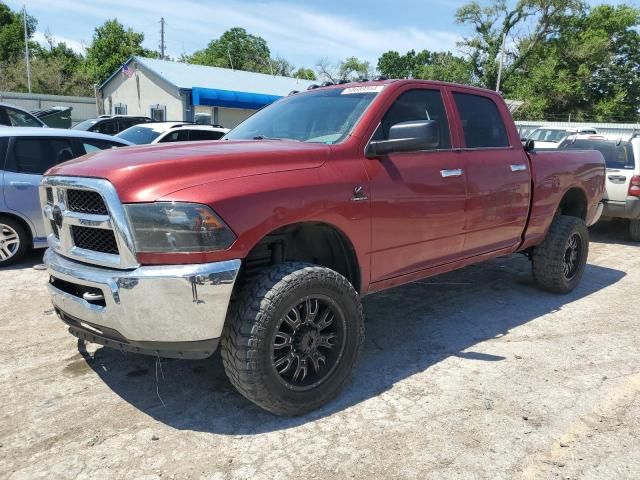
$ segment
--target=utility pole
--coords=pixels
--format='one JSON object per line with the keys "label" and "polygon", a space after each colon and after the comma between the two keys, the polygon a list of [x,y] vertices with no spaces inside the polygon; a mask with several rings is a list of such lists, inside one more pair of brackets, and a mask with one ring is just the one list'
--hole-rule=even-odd
{"label": "utility pole", "polygon": [[160,36],[161,34],[160,47],[160,57],[163,61],[165,58],[165,22],[164,17],[161,17],[161,22],[160,20],[161,27],[161,31]]}
{"label": "utility pole", "polygon": [[28,41],[28,36],[26,16],[27,16],[26,10],[26,6],[23,4],[23,17],[24,31],[25,51],[25,55],[27,75],[28,91],[31,94],[31,85],[30,64],[29,52]]}
{"label": "utility pole", "polygon": [[506,32],[503,36],[500,52],[499,57],[499,64],[497,81],[496,88],[496,92],[500,92],[500,87],[501,83],[503,66],[504,60],[504,55],[506,39]]}

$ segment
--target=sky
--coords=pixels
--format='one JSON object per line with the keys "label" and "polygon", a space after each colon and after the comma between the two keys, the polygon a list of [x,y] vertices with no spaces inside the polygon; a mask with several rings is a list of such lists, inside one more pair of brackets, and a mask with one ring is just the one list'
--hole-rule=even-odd
{"label": "sky", "polygon": [[[456,44],[468,31],[454,21],[455,11],[467,0],[370,0],[366,2],[349,0],[325,0],[317,2],[233,0],[229,1],[181,0],[4,0],[15,12],[26,3],[27,12],[38,20],[36,40],[43,42],[46,31],[59,41],[63,41],[79,52],[90,43],[94,28],[108,19],[116,17],[123,25],[145,33],[144,47],[157,51],[160,38],[160,18],[164,16],[166,23],[166,42],[168,55],[175,57],[204,48],[209,41],[220,36],[225,30],[237,26],[243,27],[250,33],[261,36],[267,41],[273,56],[282,56],[297,66],[313,67],[319,59],[326,58],[334,62],[352,55],[367,60],[375,66],[378,58],[384,51],[395,50],[403,53],[411,49],[448,50],[457,51]],[[621,3],[621,0],[613,0],[608,3]]]}

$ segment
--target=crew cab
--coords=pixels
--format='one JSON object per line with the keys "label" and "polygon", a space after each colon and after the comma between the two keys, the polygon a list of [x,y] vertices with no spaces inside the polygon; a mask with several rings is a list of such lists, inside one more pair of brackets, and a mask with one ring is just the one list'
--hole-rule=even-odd
{"label": "crew cab", "polygon": [[289,95],[253,115],[219,141],[143,146],[117,151],[98,152],[48,170],[40,191],[50,247],[45,256],[50,278],[48,287],[56,311],[74,336],[113,348],[165,357],[202,358],[212,355],[219,345],[227,374],[240,393],[266,410],[283,415],[298,415],[316,408],[335,398],[348,379],[364,347],[364,321],[361,296],[504,255],[522,253],[531,258],[534,283],[556,294],[573,291],[584,273],[589,247],[588,229],[601,215],[605,167],[598,151],[526,151],[503,99],[496,92],[451,84],[414,80],[388,80],[326,86]]}

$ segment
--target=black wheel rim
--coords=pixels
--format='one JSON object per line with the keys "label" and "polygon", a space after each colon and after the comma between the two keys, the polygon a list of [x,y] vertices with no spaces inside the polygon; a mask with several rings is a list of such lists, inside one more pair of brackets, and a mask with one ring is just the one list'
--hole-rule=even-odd
{"label": "black wheel rim", "polygon": [[578,233],[575,233],[570,236],[567,242],[563,263],[564,274],[566,279],[569,280],[573,279],[579,271],[583,248],[582,243],[582,239]]}
{"label": "black wheel rim", "polygon": [[342,357],[345,345],[346,322],[341,308],[329,297],[322,295],[312,295],[301,299],[291,305],[280,319],[273,335],[271,347],[271,363],[280,381],[289,389],[302,391],[314,388],[328,379],[335,370]]}

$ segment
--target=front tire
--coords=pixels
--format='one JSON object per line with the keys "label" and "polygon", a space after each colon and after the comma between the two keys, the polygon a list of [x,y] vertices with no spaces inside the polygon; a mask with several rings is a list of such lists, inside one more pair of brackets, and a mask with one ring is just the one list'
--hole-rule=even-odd
{"label": "front tire", "polygon": [[629,223],[629,231],[631,240],[635,242],[640,242],[640,220],[631,220]]}
{"label": "front tire", "polygon": [[13,219],[4,217],[0,217],[0,267],[8,266],[21,260],[29,248],[29,236],[21,224]]}
{"label": "front tire", "polygon": [[589,235],[587,227],[582,219],[574,217],[560,215],[555,217],[548,233],[543,243],[534,248],[532,262],[534,280],[538,287],[554,293],[568,293],[574,290],[579,283],[585,270],[589,248]]}
{"label": "front tire", "polygon": [[364,342],[364,315],[358,294],[353,287],[343,276],[328,268],[298,262],[281,264],[267,269],[247,284],[233,300],[221,341],[221,352],[227,376],[242,395],[259,406],[275,414],[291,416],[304,414],[327,403],[337,396],[349,379],[362,351]]}

